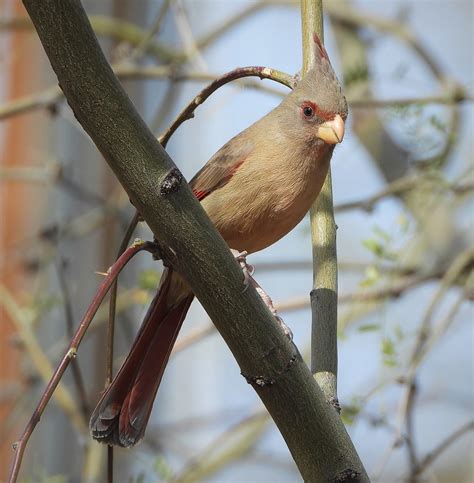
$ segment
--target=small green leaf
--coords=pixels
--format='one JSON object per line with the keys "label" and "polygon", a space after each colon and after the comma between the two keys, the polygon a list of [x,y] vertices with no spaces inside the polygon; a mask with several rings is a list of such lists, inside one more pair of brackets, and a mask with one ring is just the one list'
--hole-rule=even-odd
{"label": "small green leaf", "polygon": [[344,404],[341,413],[341,418],[345,424],[353,424],[354,421],[363,409],[362,402],[355,397],[351,404]]}
{"label": "small green leaf", "polygon": [[394,330],[395,335],[398,341],[402,341],[404,339],[405,335],[399,324],[395,325]]}
{"label": "small green leaf", "polygon": [[373,230],[375,234],[383,240],[387,242],[390,242],[392,238],[390,234],[389,234],[384,230],[378,226],[375,226]]}
{"label": "small green leaf", "polygon": [[363,245],[368,249],[375,255],[378,257],[382,257],[384,253],[384,249],[381,243],[378,241],[374,239],[367,239],[362,241]]}
{"label": "small green leaf", "polygon": [[369,287],[375,285],[380,278],[380,273],[378,269],[373,265],[366,267],[365,274],[366,276],[367,277],[358,284],[362,287]]}
{"label": "small green leaf", "polygon": [[429,121],[430,125],[440,132],[444,134],[447,130],[447,127],[445,122],[444,122],[436,116],[432,115],[429,119]]}
{"label": "small green leaf", "polygon": [[358,328],[359,332],[371,332],[376,331],[380,329],[380,325],[378,324],[365,324],[363,325],[362,325]]}
{"label": "small green leaf", "polygon": [[48,313],[54,308],[60,305],[62,301],[58,295],[45,295],[41,297],[34,300],[34,308],[36,312],[43,315]]}
{"label": "small green leaf", "polygon": [[154,464],[154,468],[155,472],[159,475],[162,480],[168,481],[173,475],[173,470],[165,458],[162,454],[159,454],[155,459]]}
{"label": "small green leaf", "polygon": [[386,337],[382,339],[382,344],[381,348],[383,356],[383,362],[385,366],[393,367],[397,365],[396,349],[395,345],[391,339]]}
{"label": "small green leaf", "polygon": [[144,483],[145,479],[145,475],[144,473],[140,473],[136,478],[136,479],[131,478],[130,481],[130,483]]}
{"label": "small green leaf", "polygon": [[395,347],[392,341],[388,338],[384,338],[383,340],[382,338],[382,353],[386,356],[391,356],[395,355]]}

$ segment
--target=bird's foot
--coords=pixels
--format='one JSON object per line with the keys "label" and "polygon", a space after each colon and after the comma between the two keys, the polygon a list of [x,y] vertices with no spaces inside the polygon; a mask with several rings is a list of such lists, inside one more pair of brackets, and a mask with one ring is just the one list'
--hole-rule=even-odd
{"label": "bird's foot", "polygon": [[255,270],[253,265],[247,264],[246,259],[248,254],[245,250],[241,252],[234,249],[230,250],[242,268],[244,276],[244,293],[250,285],[254,287],[267,307],[275,318],[278,324],[286,336],[291,341],[293,338],[293,334],[290,328],[284,323],[283,319],[279,316],[275,307],[274,306],[271,298],[252,276]]}
{"label": "bird's foot", "polygon": [[259,284],[253,279],[255,283],[255,287],[257,292],[276,320],[278,324],[283,331],[286,336],[290,341],[293,340],[293,334],[291,330],[285,323],[278,313],[276,309],[273,304],[273,302],[271,298]]}
{"label": "bird's foot", "polygon": [[246,259],[248,252],[246,251],[239,251],[231,248],[231,251],[236,260],[239,264],[241,266],[244,277],[244,288],[243,292],[245,292],[253,279],[252,276],[254,272],[254,266],[247,264]]}

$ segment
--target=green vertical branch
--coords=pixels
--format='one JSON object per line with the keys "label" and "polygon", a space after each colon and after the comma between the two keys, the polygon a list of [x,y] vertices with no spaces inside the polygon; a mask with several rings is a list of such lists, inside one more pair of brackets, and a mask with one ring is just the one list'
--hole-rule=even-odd
{"label": "green vertical branch", "polygon": [[[313,289],[311,293],[312,322],[311,359],[311,369],[327,400],[338,407],[337,392],[337,263],[336,240],[336,225],[334,219],[331,172],[330,169],[320,194],[310,210],[313,259]],[[322,0],[301,0],[303,47],[303,74],[309,70],[313,61],[311,46],[313,31],[323,40],[323,19]]]}

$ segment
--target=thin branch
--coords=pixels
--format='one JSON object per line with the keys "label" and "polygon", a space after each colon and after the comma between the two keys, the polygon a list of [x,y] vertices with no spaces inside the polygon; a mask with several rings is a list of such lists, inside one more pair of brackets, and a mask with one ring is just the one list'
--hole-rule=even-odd
{"label": "thin branch", "polygon": [[360,12],[353,8],[341,4],[337,2],[328,2],[327,11],[332,18],[339,21],[347,24],[365,28],[369,27],[396,37],[404,42],[417,53],[420,58],[425,62],[437,79],[444,83],[447,79],[437,62],[405,23],[374,15],[367,11]]}
{"label": "thin branch", "polygon": [[424,355],[424,347],[430,335],[432,317],[436,309],[449,288],[453,285],[463,271],[468,267],[472,269],[474,262],[474,247],[469,247],[458,255],[454,260],[442,278],[440,285],[433,297],[426,312],[421,324],[416,342],[412,351],[410,359],[410,365],[412,370],[416,368]]}
{"label": "thin branch", "polygon": [[216,328],[212,323],[208,323],[206,326],[196,329],[177,341],[173,348],[172,355],[176,354],[186,349],[197,342],[211,335],[216,333]]}
{"label": "thin branch", "polygon": [[169,10],[169,8],[173,0],[164,0],[159,9],[155,19],[144,37],[131,53],[127,60],[129,62],[133,61],[142,56],[147,50],[153,41],[153,38],[158,34],[162,27],[164,21]]}
{"label": "thin branch", "polygon": [[[399,195],[409,190],[414,189],[419,185],[423,185],[425,181],[429,180],[429,176],[411,175],[397,179],[389,184],[382,190],[375,194],[364,199],[345,203],[341,203],[335,206],[335,212],[341,212],[358,209],[368,212],[372,212],[376,204],[380,201],[388,197]],[[474,181],[469,180],[452,183],[440,183],[439,186],[441,190],[451,191],[456,194],[463,195],[467,192],[474,190]]]}
{"label": "thin branch", "polygon": [[231,462],[243,457],[248,454],[259,440],[268,426],[269,420],[268,413],[260,411],[244,418],[222,433],[197,456],[191,459],[180,473],[170,480],[172,483],[180,483],[200,481],[207,479],[214,474],[220,469]]}
{"label": "thin branch", "polygon": [[[128,248],[120,258],[108,271],[106,276],[100,285],[90,305],[82,319],[61,361],[52,376],[31,418],[18,441],[13,445],[15,452],[15,456],[9,478],[10,483],[16,482],[20,469],[24,453],[29,439],[40,419],[51,397],[58,386],[65,371],[71,362],[76,357],[79,346],[90,324],[102,301],[108,292],[113,282],[121,271],[134,255],[143,250],[153,252],[157,249],[153,243],[140,241],[136,241],[132,246]],[[4,288],[0,288],[3,292]]]}
{"label": "thin branch", "polygon": [[260,0],[242,9],[242,11],[238,12],[224,21],[220,23],[217,27],[207,34],[206,34],[197,41],[197,47],[202,50],[208,47],[224,34],[235,26],[239,25],[241,22],[269,5],[266,0]]}
{"label": "thin branch", "polygon": [[295,84],[295,78],[283,72],[266,67],[259,67],[253,66],[251,67],[243,67],[235,69],[227,73],[216,79],[196,96],[182,111],[166,132],[160,136],[159,141],[165,148],[170,138],[180,125],[187,120],[193,118],[195,109],[204,102],[211,94],[224,85],[239,78],[254,76],[263,79],[271,79],[292,89]]}
{"label": "thin branch", "polygon": [[[185,82],[189,81],[200,82],[209,82],[215,80],[219,74],[200,71],[184,71],[174,65],[146,66],[137,65],[128,63],[117,63],[113,65],[114,70],[119,79],[156,80],[168,79],[173,82]],[[474,98],[463,91],[454,90],[453,93],[412,98],[377,99],[361,97],[348,97],[348,102],[351,108],[357,109],[374,108],[386,108],[411,105],[443,104],[450,105],[465,102],[472,102]],[[23,97],[9,101],[0,106],[0,120],[39,109],[47,109],[53,112],[56,105],[64,99],[62,91],[56,86],[51,87]],[[284,94],[282,91],[267,85],[252,81],[238,80],[238,85],[243,88],[258,90],[281,98]]]}
{"label": "thin branch", "polygon": [[[112,66],[117,76],[122,79],[168,79],[174,82],[183,82],[187,81],[204,82],[213,82],[219,75],[200,71],[193,71],[185,72],[174,66],[138,66],[131,64],[116,63]],[[47,109],[54,111],[56,105],[65,98],[59,87],[53,86],[42,91],[7,102],[0,106],[0,121],[16,115],[40,109]],[[239,80],[238,85],[243,88],[247,88],[261,90],[273,95],[282,96],[281,91],[259,83],[251,81]]]}
{"label": "thin branch", "polygon": [[63,99],[63,94],[60,88],[56,86],[54,86],[40,92],[25,96],[19,99],[8,102],[0,106],[0,120],[2,120],[15,115],[39,109],[52,109],[57,103]]}
{"label": "thin branch", "polygon": [[[428,273],[417,273],[411,276],[403,277],[392,284],[377,289],[345,293],[338,295],[338,304],[350,304],[354,303],[365,304],[372,302],[401,297],[408,290],[431,280],[439,279],[442,273],[439,269]],[[309,302],[307,296],[299,296],[283,301],[278,302],[274,305],[278,311],[298,310],[309,306]]]}
{"label": "thin branch", "polygon": [[198,67],[206,71],[206,64],[202,55],[200,49],[194,36],[192,30],[188,17],[183,4],[181,0],[175,0],[173,7],[174,20],[179,37],[191,65]]}
{"label": "thin branch", "polygon": [[350,107],[357,109],[368,109],[366,108],[382,109],[394,107],[402,107],[414,105],[418,106],[435,105],[451,105],[460,104],[466,102],[474,102],[474,97],[464,90],[456,86],[452,91],[448,90],[444,93],[436,95],[436,94],[425,96],[389,99],[359,98],[349,97],[348,100]]}
{"label": "thin branch", "polygon": [[[398,446],[405,427],[405,432],[411,444],[408,448],[411,469],[413,473],[418,464],[417,456],[414,452],[413,439],[410,429],[410,422],[414,408],[413,402],[417,386],[415,382],[417,370],[427,354],[426,345],[430,337],[431,329],[431,320],[436,309],[448,290],[458,278],[474,261],[474,248],[471,247],[458,255],[443,276],[441,282],[432,299],[423,317],[405,375],[397,379],[405,384],[405,389],[399,403],[397,421],[397,431],[386,452],[383,464],[379,464],[376,477],[380,476],[393,450]],[[463,291],[446,315],[445,322],[441,324],[450,323],[458,312],[467,294]]]}
{"label": "thin branch", "polygon": [[[60,260],[55,264],[60,288],[62,294],[68,338],[71,339],[74,334],[74,318],[71,298],[65,274],[64,261]],[[87,421],[90,413],[89,410],[86,391],[82,374],[78,361],[74,359],[71,364],[73,379],[76,387],[76,391],[78,395],[83,416],[85,421]]]}
{"label": "thin branch", "polygon": [[[117,299],[118,281],[118,274],[111,287],[109,298],[109,317],[107,326],[106,349],[106,376],[104,389],[106,389],[113,379],[114,338]],[[140,218],[138,211],[136,211],[124,235],[117,254],[116,263],[118,260],[126,250],[136,228]],[[108,483],[113,483],[113,478],[114,470],[113,466],[114,456],[114,449],[112,445],[108,445],[107,450],[107,479]]]}
{"label": "thin branch", "polygon": [[442,453],[463,436],[467,433],[474,430],[474,421],[469,421],[460,427],[443,440],[420,461],[414,472],[411,476],[414,477],[421,475]]}
{"label": "thin branch", "polygon": [[[31,317],[18,304],[6,287],[0,284],[0,306],[2,306],[14,324],[17,333],[26,352],[33,363],[36,371],[44,382],[49,381],[53,373],[53,369],[50,361],[41,347],[33,330]],[[55,396],[56,404],[64,411],[75,428],[82,434],[86,433],[86,425],[81,412],[77,406],[75,398],[71,394],[68,388],[62,383],[58,388]]]}
{"label": "thin branch", "polygon": [[61,164],[54,162],[47,162],[41,165],[19,166],[0,166],[0,182],[8,182],[12,181],[40,183],[50,184],[57,181],[61,173]]}

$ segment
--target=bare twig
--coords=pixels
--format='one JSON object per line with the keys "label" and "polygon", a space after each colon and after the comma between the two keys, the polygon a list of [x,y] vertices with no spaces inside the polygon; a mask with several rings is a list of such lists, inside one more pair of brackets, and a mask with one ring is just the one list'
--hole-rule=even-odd
{"label": "bare twig", "polygon": [[43,183],[48,184],[57,181],[61,173],[61,167],[59,163],[53,162],[47,162],[41,165],[19,166],[0,166],[0,182],[18,181],[22,182]]}
{"label": "bare twig", "polygon": [[[114,71],[120,79],[137,79],[141,80],[152,79],[168,79],[174,82],[184,82],[188,81],[207,82],[215,80],[219,74],[196,70],[183,71],[174,65],[141,66],[129,62],[125,63],[114,64]],[[351,108],[359,109],[372,108],[384,108],[411,105],[445,104],[447,105],[473,101],[473,97],[465,93],[459,93],[455,89],[454,93],[449,93],[411,98],[378,99],[349,96],[348,101]],[[62,91],[56,85],[44,90],[7,102],[0,106],[0,120],[24,113],[40,109],[48,109],[53,110],[58,103],[64,99]],[[272,87],[252,81],[239,80],[238,85],[243,88],[254,89],[280,97],[284,95],[281,91]]]}
{"label": "bare twig", "polygon": [[181,0],[175,0],[173,7],[174,19],[180,38],[189,61],[192,65],[200,68],[206,70],[206,64],[201,54],[200,49],[194,36],[192,30],[185,8]]}
{"label": "bare twig", "polygon": [[[113,377],[114,340],[117,297],[118,281],[118,274],[111,286],[109,300],[109,318],[107,326],[106,359],[106,371],[105,390],[112,381]],[[123,238],[117,254],[116,261],[121,257],[124,252],[125,252],[140,218],[138,211],[136,211],[129,225]],[[107,450],[107,477],[108,483],[113,483],[113,468],[114,450],[112,445],[108,445]]]}
{"label": "bare twig", "polygon": [[[400,444],[402,432],[405,432],[405,439],[411,443],[407,446],[412,474],[418,465],[418,459],[414,449],[413,435],[410,426],[410,422],[414,408],[414,399],[417,385],[415,381],[418,368],[428,352],[426,346],[431,334],[431,321],[436,308],[444,297],[447,291],[464,271],[474,261],[474,248],[469,248],[458,255],[443,276],[439,287],[435,293],[427,309],[420,326],[417,338],[409,362],[406,374],[397,379],[405,384],[405,389],[399,404],[397,420],[397,430],[392,441],[387,449],[383,462],[378,467],[376,475],[379,478],[392,452]],[[449,311],[441,325],[449,324],[454,318],[465,299],[466,294],[464,290]]]}
{"label": "bare twig", "polygon": [[424,355],[424,347],[430,335],[431,326],[431,322],[434,312],[448,290],[458,278],[463,271],[468,267],[472,268],[474,261],[474,247],[469,247],[458,255],[454,260],[444,275],[438,289],[432,299],[426,312],[421,324],[416,342],[410,358],[410,366],[415,370]]}
{"label": "bare twig", "polygon": [[[65,318],[67,330],[67,334],[70,339],[73,337],[74,331],[74,318],[72,304],[68,286],[65,274],[64,260],[60,260],[55,264],[58,277],[59,283],[63,298],[63,302],[65,314]],[[82,374],[78,361],[74,359],[71,364],[72,373],[80,403],[84,421],[87,421],[89,416],[89,410],[86,391]]]}
{"label": "bare twig", "polygon": [[[391,285],[368,291],[367,290],[342,294],[338,295],[338,304],[344,304],[355,303],[366,304],[370,302],[379,301],[386,299],[391,299],[399,297],[408,290],[431,280],[439,278],[443,273],[437,270],[427,273],[416,273],[413,275],[402,277]],[[298,310],[309,306],[309,301],[307,296],[298,296],[282,301],[278,302],[274,305],[278,311],[285,311]]]}
{"label": "bare twig", "polygon": [[422,474],[440,455],[454,443],[463,436],[470,431],[474,430],[474,421],[469,421],[457,429],[443,440],[420,461],[414,472],[410,477],[412,479]]}
{"label": "bare twig", "polygon": [[[15,326],[18,335],[24,348],[34,365],[35,369],[38,373],[43,381],[47,382],[53,373],[53,369],[50,361],[41,347],[33,330],[31,317],[26,311],[21,308],[6,287],[0,284],[0,304],[5,310]],[[86,431],[86,426],[81,413],[74,399],[69,390],[64,384],[60,384],[55,395],[55,399],[59,407],[65,412],[75,428],[83,435]]]}
{"label": "bare twig", "polygon": [[[409,190],[414,189],[420,184],[422,185],[427,179],[429,177],[419,176],[409,176],[411,175],[397,179],[386,186],[388,187],[373,195],[361,200],[339,204],[335,206],[335,212],[341,212],[358,209],[368,212],[372,211],[377,203],[385,198],[392,196],[399,195]],[[459,181],[461,182],[446,184],[440,184],[441,189],[452,191],[453,193],[461,195],[474,190],[474,181]]]}
{"label": "bare twig", "polygon": [[269,419],[268,413],[260,411],[246,417],[221,434],[199,455],[191,460],[180,473],[180,474],[170,480],[175,483],[183,483],[187,482],[200,481],[208,477],[230,462],[242,457],[249,452],[261,436],[268,425]]}
{"label": "bare twig", "polygon": [[217,333],[215,326],[211,323],[209,323],[203,327],[196,329],[184,337],[177,341],[173,349],[172,355],[182,351],[186,349],[192,345],[206,337],[211,335]]}
{"label": "bare twig", "polygon": [[166,146],[171,136],[182,123],[194,116],[195,109],[205,101],[211,94],[224,85],[229,82],[245,77],[255,76],[261,79],[270,79],[280,83],[292,89],[295,84],[295,78],[283,72],[266,67],[241,67],[231,71],[218,78],[204,89],[186,106],[166,132],[160,136],[159,140],[163,147]]}
{"label": "bare twig", "polygon": [[6,103],[2,106],[0,106],[0,120],[26,112],[38,109],[52,109],[59,101],[63,99],[63,94],[61,90],[57,85],[37,93],[35,93]]}
{"label": "bare twig", "polygon": [[368,108],[383,109],[393,107],[400,107],[414,105],[420,106],[431,105],[451,105],[460,104],[466,102],[470,102],[474,101],[474,97],[468,94],[465,90],[456,87],[451,90],[447,89],[445,93],[426,96],[387,99],[361,98],[348,97],[348,102],[352,108],[358,109],[363,108]]}
{"label": "bare twig", "polygon": [[140,251],[145,250],[152,252],[156,249],[155,245],[150,242],[136,241],[132,246],[128,248],[120,258],[108,271],[107,275],[100,285],[93,299],[72,339],[64,356],[52,376],[30,420],[24,430],[19,440],[14,444],[15,456],[9,478],[10,483],[16,482],[20,469],[25,449],[29,439],[40,419],[50,399],[60,382],[65,371],[73,359],[76,357],[78,348],[89,326],[103,299],[108,292],[113,282],[121,271],[130,260],[134,256]]}
{"label": "bare twig", "polygon": [[142,56],[146,52],[148,47],[152,43],[154,36],[156,36],[160,30],[168,12],[170,6],[173,0],[164,0],[159,9],[155,19],[144,37],[131,53],[127,60],[128,61],[133,61]]}

